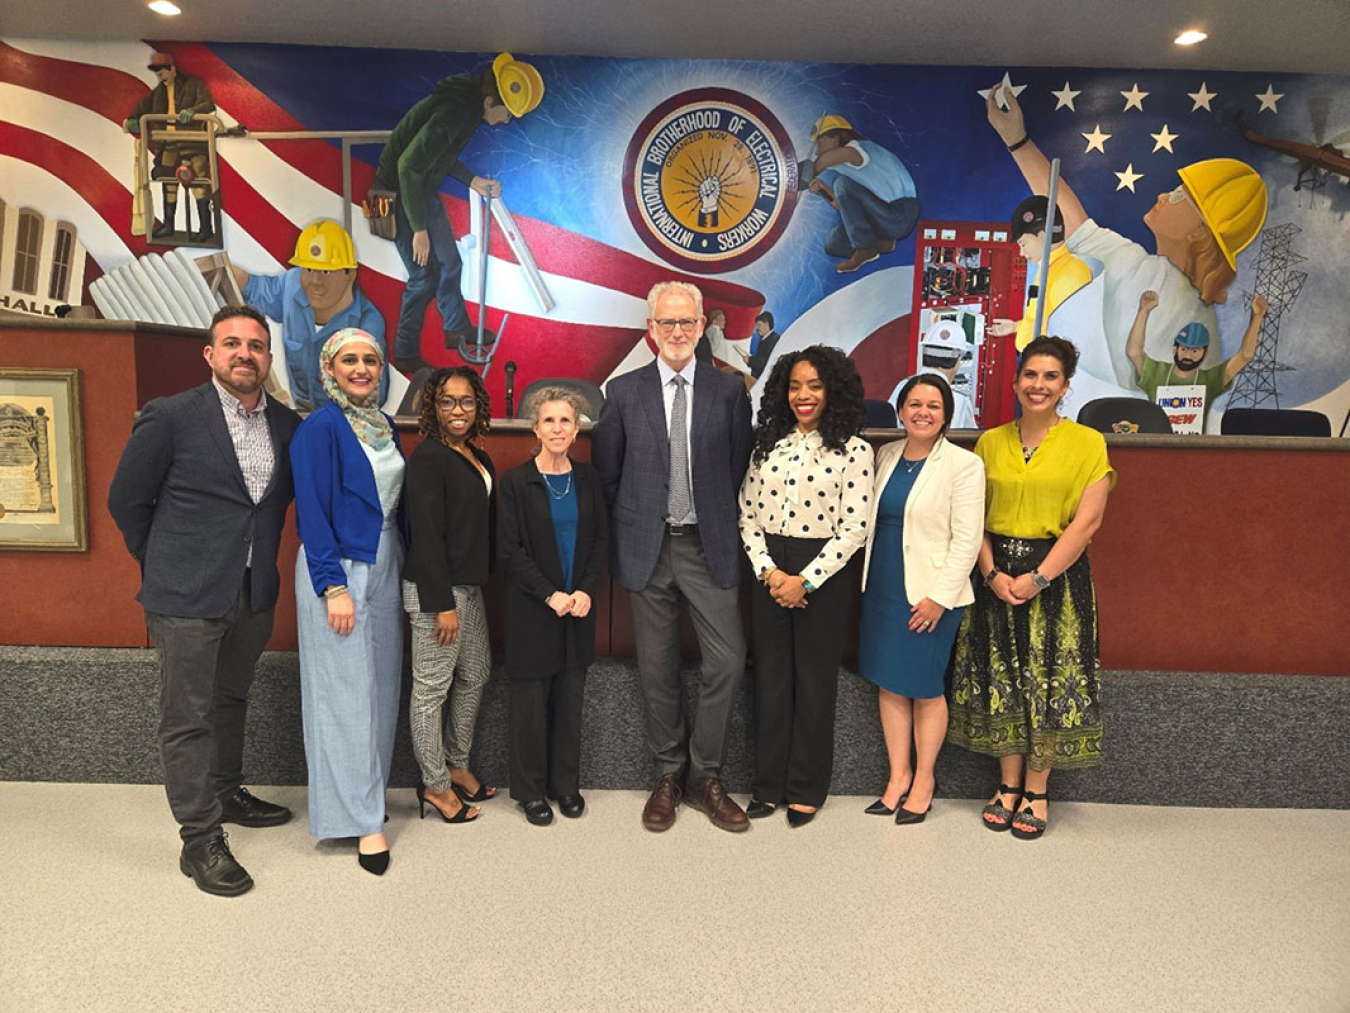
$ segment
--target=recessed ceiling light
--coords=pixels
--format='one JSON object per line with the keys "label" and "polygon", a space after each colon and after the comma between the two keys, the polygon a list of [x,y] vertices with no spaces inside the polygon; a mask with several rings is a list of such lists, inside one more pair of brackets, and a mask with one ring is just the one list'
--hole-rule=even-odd
{"label": "recessed ceiling light", "polygon": [[1191,46],[1203,41],[1208,37],[1205,32],[1195,29],[1190,29],[1183,32],[1175,38],[1175,44],[1183,46]]}
{"label": "recessed ceiling light", "polygon": [[151,0],[147,3],[147,7],[153,12],[165,16],[177,16],[181,14],[181,9],[169,0]]}

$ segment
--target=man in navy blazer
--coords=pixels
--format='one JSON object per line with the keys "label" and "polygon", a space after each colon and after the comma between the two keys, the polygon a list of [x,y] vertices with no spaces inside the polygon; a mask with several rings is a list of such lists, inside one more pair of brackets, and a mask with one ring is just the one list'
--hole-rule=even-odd
{"label": "man in navy blazer", "polygon": [[[659,780],[642,813],[644,826],[658,832],[672,826],[681,799],[727,831],[749,829],[744,812],[722,789],[721,772],[730,712],[745,666],[745,644],[738,599],[741,560],[736,501],[752,447],[751,411],[742,379],[695,360],[695,349],[705,327],[701,292],[691,284],[663,281],[648,294],[648,330],[660,354],[655,362],[611,380],[592,437],[592,461],[600,472],[611,511],[612,573],[631,593],[639,673],[646,703],[648,743]],[[687,602],[702,654],[693,727],[687,730],[680,699],[678,619],[681,601]]]}
{"label": "man in navy blazer", "polygon": [[161,680],[159,737],[167,794],[183,843],[179,869],[207,893],[231,897],[246,892],[254,883],[228,850],[221,823],[268,827],[289,821],[291,810],[259,800],[241,786],[247,695],[258,659],[270,635],[279,582],[276,560],[287,509],[294,495],[287,449],[300,417],[262,392],[272,361],[266,320],[254,307],[224,307],[212,321],[204,354],[213,374],[208,384],[146,404],[136,421],[110,488],[108,507],[142,573],[141,601],[159,656]]}

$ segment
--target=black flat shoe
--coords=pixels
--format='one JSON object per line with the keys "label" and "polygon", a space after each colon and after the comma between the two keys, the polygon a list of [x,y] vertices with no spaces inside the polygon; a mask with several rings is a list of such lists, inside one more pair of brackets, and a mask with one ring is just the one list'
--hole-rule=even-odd
{"label": "black flat shoe", "polygon": [[194,880],[198,888],[209,894],[229,897],[241,895],[253,887],[253,880],[234,858],[228,846],[224,832],[192,847],[184,846],[180,856],[180,872]]}
{"label": "black flat shoe", "polygon": [[584,813],[586,802],[580,793],[575,794],[559,796],[557,800],[559,811],[563,817],[571,819],[579,818]]}
{"label": "black flat shoe", "polygon": [[809,812],[802,811],[789,808],[787,812],[787,821],[789,826],[794,828],[804,826],[812,821],[817,814],[818,810]]}
{"label": "black flat shoe", "polygon": [[554,816],[553,811],[545,799],[538,799],[525,802],[517,803],[524,812],[529,823],[536,826],[548,826],[553,820]]}
{"label": "black flat shoe", "polygon": [[452,782],[451,788],[463,803],[476,805],[486,801],[496,796],[498,790],[494,787],[481,784],[478,792],[472,794],[463,786]]}
{"label": "black flat shoe", "polygon": [[381,876],[387,871],[390,863],[390,852],[387,850],[372,854],[358,853],[358,862],[361,868],[374,875]]}
{"label": "black flat shoe", "polygon": [[746,816],[751,819],[757,819],[769,817],[777,811],[778,807],[777,803],[769,803],[761,801],[757,799],[752,799],[746,810]]}
{"label": "black flat shoe", "polygon": [[292,819],[292,813],[289,808],[262,800],[253,795],[245,788],[238,787],[220,799],[222,811],[220,821],[252,828],[262,828],[283,825]]}

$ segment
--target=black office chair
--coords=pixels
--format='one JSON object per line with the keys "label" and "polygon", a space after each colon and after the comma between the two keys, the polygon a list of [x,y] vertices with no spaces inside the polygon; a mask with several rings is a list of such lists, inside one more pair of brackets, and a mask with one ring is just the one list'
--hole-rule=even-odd
{"label": "black office chair", "polygon": [[597,385],[589,381],[570,378],[540,378],[529,383],[518,398],[518,415],[523,410],[533,392],[544,387],[559,387],[571,391],[581,399],[584,405],[583,414],[592,422],[597,421],[605,401],[604,395]]}
{"label": "black office chair", "polygon": [[1107,434],[1118,433],[1173,433],[1167,413],[1158,405],[1142,398],[1124,397],[1107,397],[1091,400],[1081,408],[1077,418],[1080,424]]}
{"label": "black office chair", "polygon": [[865,416],[864,427],[875,429],[896,429],[898,425],[897,413],[890,402],[878,399],[864,399]]}
{"label": "black office chair", "polygon": [[1224,412],[1221,422],[1221,435],[1299,436],[1331,437],[1331,423],[1327,416],[1319,412],[1308,410],[1280,409],[1232,408]]}

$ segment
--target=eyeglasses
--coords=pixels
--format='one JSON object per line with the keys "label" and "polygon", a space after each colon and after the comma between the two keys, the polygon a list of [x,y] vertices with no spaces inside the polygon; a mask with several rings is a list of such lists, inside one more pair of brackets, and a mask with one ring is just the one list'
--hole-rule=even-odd
{"label": "eyeglasses", "polygon": [[700,319],[690,318],[681,318],[679,319],[656,319],[652,321],[663,335],[669,335],[678,327],[683,331],[688,332],[693,330]]}
{"label": "eyeglasses", "polygon": [[441,396],[436,399],[436,406],[440,409],[448,411],[452,410],[457,407],[466,412],[472,411],[476,405],[476,398],[473,396],[466,396],[458,398],[447,396]]}

